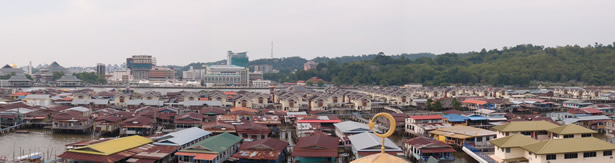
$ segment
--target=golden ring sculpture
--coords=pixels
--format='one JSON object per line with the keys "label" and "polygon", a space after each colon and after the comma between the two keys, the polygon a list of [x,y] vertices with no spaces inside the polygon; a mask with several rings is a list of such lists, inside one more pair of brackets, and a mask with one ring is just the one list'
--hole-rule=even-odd
{"label": "golden ring sculpture", "polygon": [[[389,137],[395,132],[396,128],[396,122],[394,118],[391,114],[385,113],[379,113],[377,114],[371,118],[368,125],[371,131],[377,136],[382,138],[382,142],[381,153],[385,153],[385,138]],[[375,131],[374,130],[376,123],[375,121],[377,117],[384,117],[388,119],[389,123],[389,129],[386,133],[382,134],[380,134]]]}

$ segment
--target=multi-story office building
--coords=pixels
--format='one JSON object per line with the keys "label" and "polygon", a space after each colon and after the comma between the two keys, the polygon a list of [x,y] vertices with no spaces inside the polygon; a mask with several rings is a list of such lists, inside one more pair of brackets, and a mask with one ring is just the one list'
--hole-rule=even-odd
{"label": "multi-story office building", "polygon": [[269,73],[276,73],[280,71],[273,69],[273,66],[269,64],[264,64],[262,65],[256,65],[252,66],[254,71],[254,72]]}
{"label": "multi-story office building", "polygon": [[149,80],[152,81],[171,81],[175,80],[175,70],[171,68],[164,66],[153,66],[151,70],[149,72]]}
{"label": "multi-story office building", "polygon": [[99,75],[105,75],[106,73],[106,68],[105,64],[99,63],[98,63],[96,67],[96,73]]}
{"label": "multi-story office building", "polygon": [[246,52],[233,53],[232,51],[228,51],[227,60],[227,65],[231,65],[238,66],[246,68],[250,67],[249,66],[249,59]]}
{"label": "multi-story office building", "polygon": [[191,65],[190,68],[188,71],[183,71],[182,78],[185,81],[198,81],[202,80],[202,79],[205,74],[205,69],[193,69],[193,68]]}
{"label": "multi-story office building", "polygon": [[249,82],[249,72],[248,74],[249,69],[244,67],[237,66],[231,65],[212,65],[206,67],[206,73],[203,77],[203,83],[209,86],[212,85],[218,85],[239,86],[248,86]]}
{"label": "multi-story office building", "polygon": [[155,64],[154,58],[150,55],[135,55],[130,58],[127,58],[126,64],[127,68],[131,70],[131,74],[135,80],[148,80],[150,77],[150,71]]}

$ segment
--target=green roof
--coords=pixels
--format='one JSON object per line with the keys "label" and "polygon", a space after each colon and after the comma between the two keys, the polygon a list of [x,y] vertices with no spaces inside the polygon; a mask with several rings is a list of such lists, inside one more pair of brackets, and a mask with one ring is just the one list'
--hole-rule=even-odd
{"label": "green roof", "polygon": [[541,155],[544,154],[558,154],[562,153],[585,152],[594,151],[615,150],[615,144],[612,144],[593,137],[588,137],[584,138],[580,138],[560,139],[553,139],[546,141],[542,141],[538,143],[522,146],[522,148],[530,152]]}
{"label": "green roof", "polygon": [[574,124],[568,124],[570,125],[566,125],[555,128],[550,129],[547,131],[554,133],[562,135],[563,134],[578,134],[593,133],[597,133],[599,132]]}
{"label": "green roof", "polygon": [[496,126],[492,128],[494,129],[501,132],[510,132],[529,131],[545,131],[554,128],[559,127],[559,126],[550,122],[546,121],[514,121],[507,124]]}
{"label": "green roof", "polygon": [[226,149],[239,142],[244,138],[242,138],[225,132],[221,134],[208,138],[180,151],[180,152],[201,153],[217,153],[225,151]]}
{"label": "green roof", "polygon": [[519,147],[540,142],[540,141],[534,139],[520,134],[513,134],[513,135],[497,139],[491,140],[490,143],[502,148]]}

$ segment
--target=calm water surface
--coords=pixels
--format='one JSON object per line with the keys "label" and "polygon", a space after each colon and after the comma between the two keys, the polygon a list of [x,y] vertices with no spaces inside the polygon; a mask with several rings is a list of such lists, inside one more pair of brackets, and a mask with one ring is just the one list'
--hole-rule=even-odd
{"label": "calm water surface", "polygon": [[41,152],[41,153],[45,159],[52,159],[56,156],[59,155],[65,151],[65,144],[73,143],[85,140],[94,139],[91,135],[53,134],[50,130],[36,129],[28,129],[31,133],[23,134],[13,132],[6,134],[0,136],[0,157],[13,158],[31,153],[37,152]]}

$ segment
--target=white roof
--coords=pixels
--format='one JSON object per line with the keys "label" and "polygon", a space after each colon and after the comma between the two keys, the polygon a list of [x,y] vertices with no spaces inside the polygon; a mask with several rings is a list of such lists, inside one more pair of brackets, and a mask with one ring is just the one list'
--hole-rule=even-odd
{"label": "white roof", "polygon": [[83,112],[86,112],[91,110],[88,108],[82,107],[78,106],[80,107],[75,107],[67,109],[65,109],[65,111],[68,110]]}
{"label": "white roof", "polygon": [[305,112],[287,112],[287,114],[288,116],[293,115],[293,116],[296,115],[307,115],[307,113]]}
{"label": "white roof", "polygon": [[188,143],[200,138],[211,134],[211,132],[202,129],[197,127],[191,127],[193,128],[189,128],[174,132],[169,133],[160,137],[159,136],[160,140],[157,140],[154,144],[153,142],[154,145],[173,146],[181,146]]}
{"label": "white roof", "polygon": [[353,121],[343,121],[345,122],[335,123],[334,126],[339,129],[344,133],[359,133],[369,131],[369,126],[366,124]]}
{"label": "white roof", "polygon": [[[352,144],[353,148],[353,150],[364,151],[379,151],[381,150],[382,142],[382,138],[379,137],[372,133],[364,132],[364,133],[348,136],[348,137]],[[401,151],[403,150],[389,139],[385,137],[385,144],[384,142],[385,150],[386,151]]]}
{"label": "white roof", "polygon": [[27,95],[24,99],[50,99],[50,95],[44,94],[29,94],[31,95]]}

